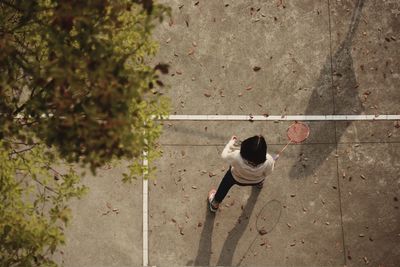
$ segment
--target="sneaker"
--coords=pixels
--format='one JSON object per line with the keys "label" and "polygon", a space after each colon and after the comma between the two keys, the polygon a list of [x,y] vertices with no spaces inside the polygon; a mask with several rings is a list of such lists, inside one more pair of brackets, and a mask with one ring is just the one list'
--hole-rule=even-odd
{"label": "sneaker", "polygon": [[209,193],[208,194],[208,198],[209,208],[211,212],[216,212],[218,210],[219,204],[215,204],[215,203],[213,204],[214,197],[216,193],[216,190],[215,189],[211,189]]}

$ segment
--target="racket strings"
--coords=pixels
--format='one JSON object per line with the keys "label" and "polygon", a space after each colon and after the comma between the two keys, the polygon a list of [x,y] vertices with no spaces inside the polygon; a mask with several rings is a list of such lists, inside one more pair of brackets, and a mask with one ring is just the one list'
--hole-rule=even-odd
{"label": "racket strings", "polygon": [[306,124],[302,123],[296,122],[289,127],[287,133],[289,140],[294,143],[300,143],[304,141],[309,136],[309,132],[310,132],[309,128]]}

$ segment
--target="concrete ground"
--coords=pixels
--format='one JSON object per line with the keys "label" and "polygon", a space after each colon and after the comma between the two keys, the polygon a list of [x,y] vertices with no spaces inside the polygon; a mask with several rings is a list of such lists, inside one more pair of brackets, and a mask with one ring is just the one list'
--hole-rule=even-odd
{"label": "concrete ground", "polygon": [[[220,210],[214,215],[207,210],[206,197],[211,187],[217,187],[228,166],[220,157],[223,147],[233,134],[243,139],[255,134],[263,134],[267,139],[269,153],[274,154],[286,144],[286,129],[292,122],[164,122],[164,133],[160,141],[164,154],[154,165],[159,169],[149,183],[149,264],[160,266],[364,266],[398,266],[400,259],[400,129],[395,121],[351,122],[310,122],[311,135],[304,144],[289,146],[261,191],[250,188],[234,187],[224,201]],[[184,1],[164,0],[172,9],[173,17],[157,28],[156,35],[160,42],[160,52],[156,61],[169,62],[172,73],[165,79],[170,88],[166,94],[172,98],[173,114],[232,114],[236,115],[261,114],[279,115],[378,114],[400,114],[400,2],[396,0],[362,0],[246,1]],[[69,231],[63,258],[65,266],[138,266],[142,264],[142,185],[140,181],[131,187],[120,183],[122,167],[101,171],[101,177],[85,179],[92,189],[90,195],[75,206],[75,219]],[[112,211],[116,207],[119,213]]]}

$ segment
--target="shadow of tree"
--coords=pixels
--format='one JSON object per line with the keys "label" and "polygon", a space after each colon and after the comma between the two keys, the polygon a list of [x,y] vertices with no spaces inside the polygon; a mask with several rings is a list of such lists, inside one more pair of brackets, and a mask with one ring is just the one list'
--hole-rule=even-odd
{"label": "shadow of tree", "polygon": [[[331,90],[331,99],[333,99],[333,108],[332,113],[336,115],[341,114],[360,114],[365,110],[359,97],[358,84],[354,69],[352,55],[351,57],[352,42],[360,21],[362,9],[366,0],[358,0],[353,12],[348,31],[345,38],[333,56],[327,58],[311,96],[309,100],[305,114],[315,114],[322,111],[321,115],[325,113],[320,109],[324,106],[326,114],[326,105],[329,105],[328,101],[321,106],[322,96],[328,96]],[[293,178],[305,177],[311,174],[316,170],[335,148],[335,146],[331,146],[331,149],[318,150],[318,156],[312,158],[314,162],[310,165],[296,164],[291,168],[289,176]],[[317,135],[323,135],[327,130],[326,125],[320,124],[316,124],[311,130],[310,134]],[[336,130],[336,141],[340,139],[347,127],[342,127]],[[308,152],[303,145],[300,151],[300,156],[304,156],[309,157]]]}

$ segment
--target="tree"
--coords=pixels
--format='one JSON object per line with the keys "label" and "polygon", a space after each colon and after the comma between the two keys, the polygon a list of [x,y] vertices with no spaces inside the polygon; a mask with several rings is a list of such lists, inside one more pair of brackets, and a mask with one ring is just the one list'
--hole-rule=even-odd
{"label": "tree", "polygon": [[[170,12],[167,7],[155,3],[151,0],[122,0],[116,1],[94,0],[87,1],[69,0],[0,0],[0,199],[0,266],[55,266],[50,256],[64,240],[63,231],[70,218],[69,199],[83,196],[85,190],[71,164],[88,165],[93,172],[99,167],[113,160],[127,159],[133,162],[123,181],[132,181],[142,170],[141,162],[144,149],[150,160],[157,155],[156,143],[160,133],[160,127],[152,118],[168,114],[168,102],[162,94],[163,84],[159,75],[168,73],[168,65],[160,63],[153,67],[147,62],[156,53],[157,45],[151,37],[152,30]],[[60,165],[69,167],[60,172]]]}

